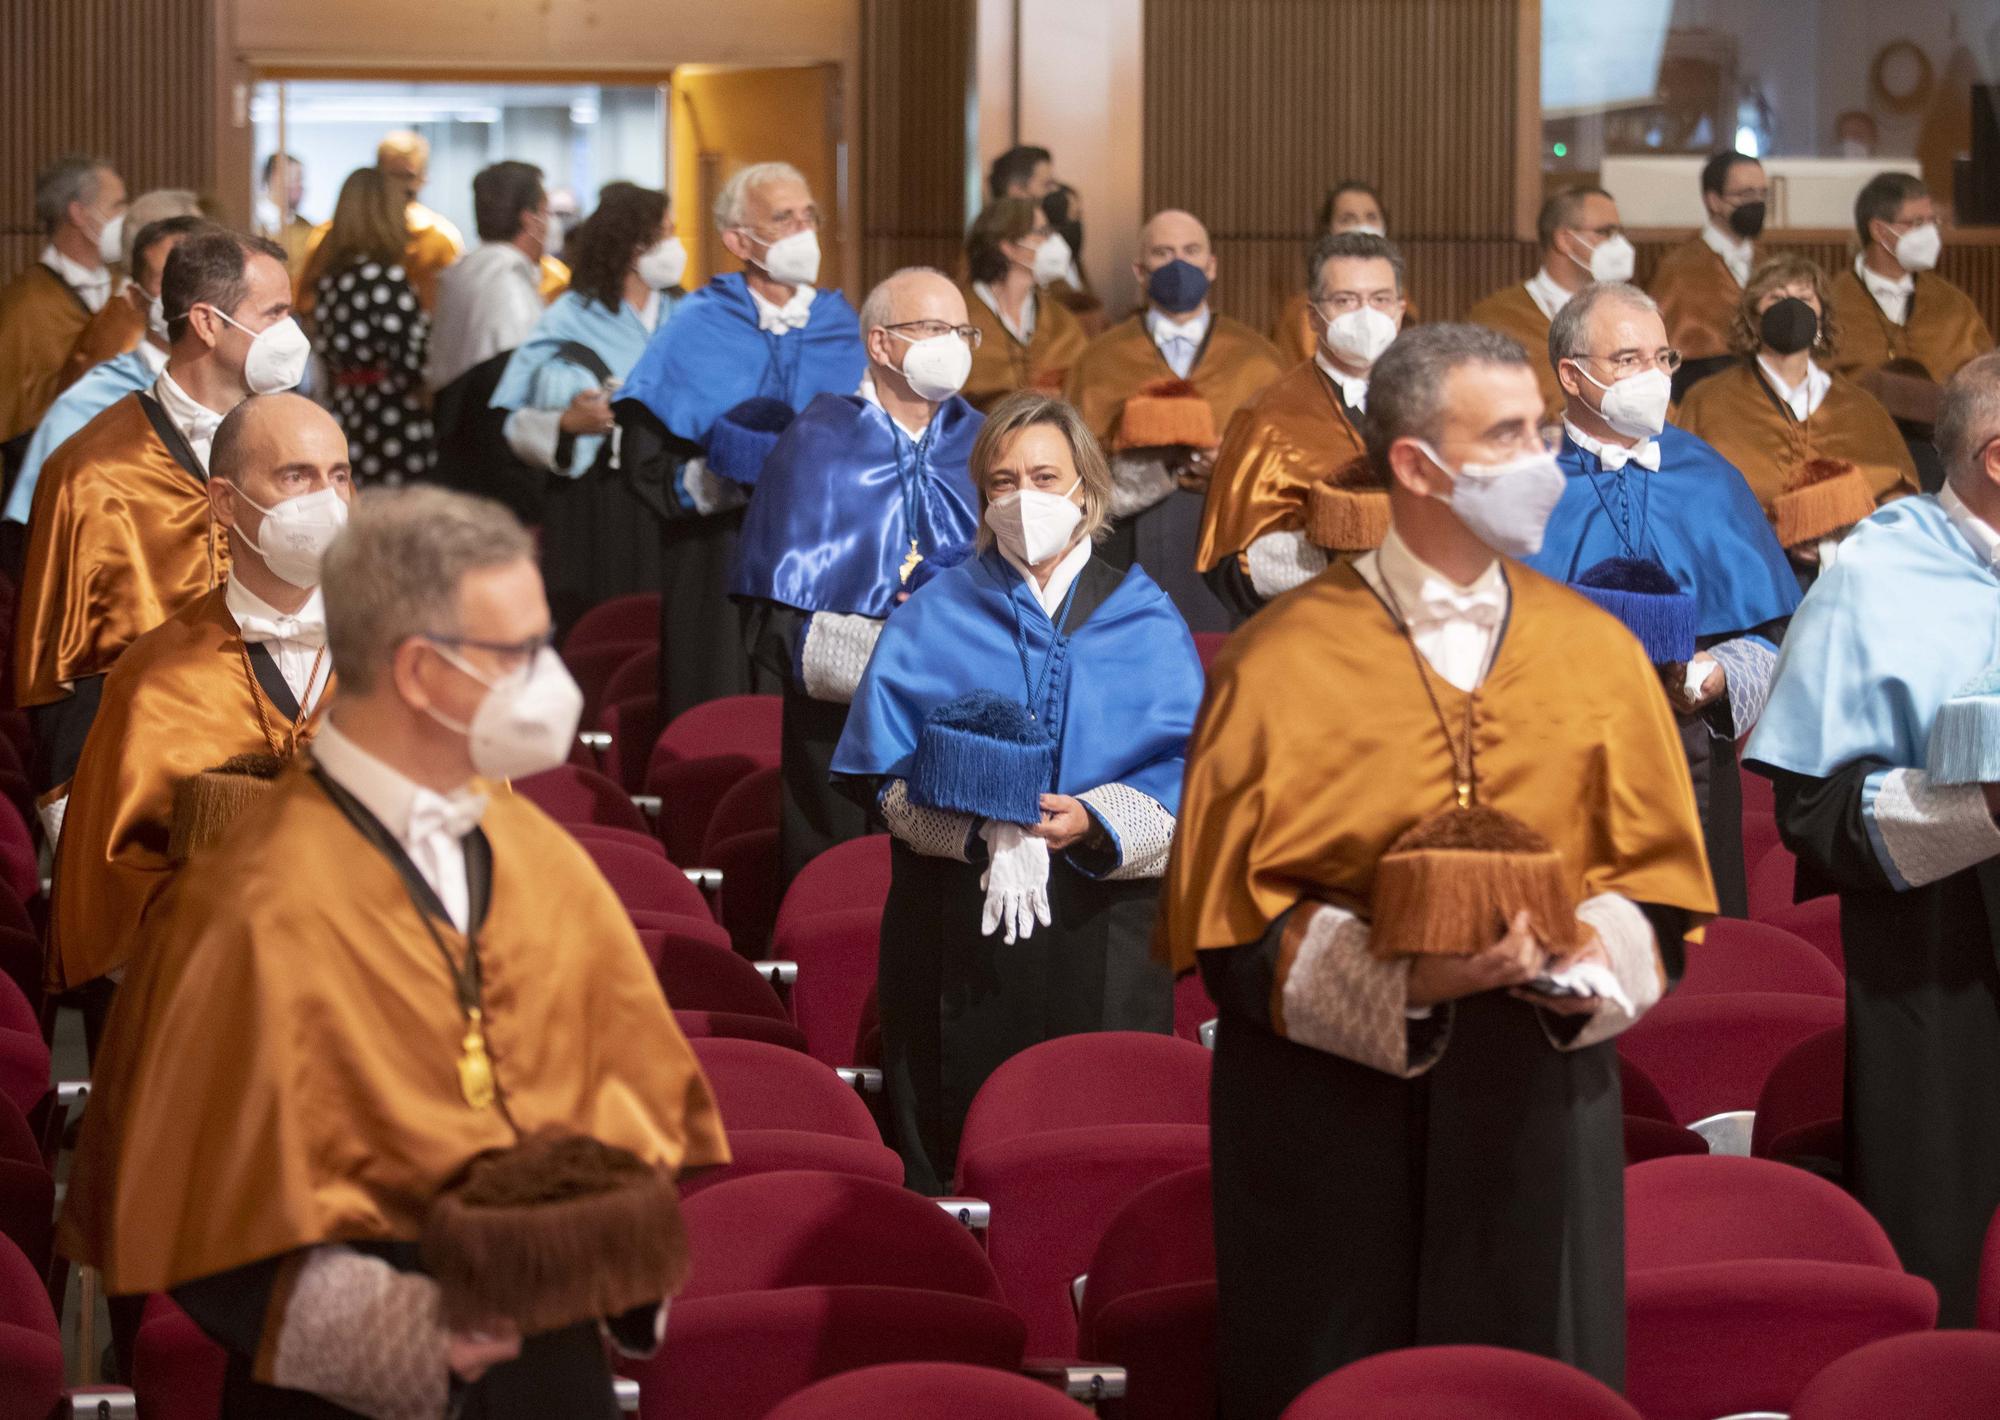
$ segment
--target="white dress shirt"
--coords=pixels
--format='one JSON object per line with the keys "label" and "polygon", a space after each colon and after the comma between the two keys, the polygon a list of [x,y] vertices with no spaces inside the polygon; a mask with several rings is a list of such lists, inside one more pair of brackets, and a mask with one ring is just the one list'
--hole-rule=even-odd
{"label": "white dress shirt", "polygon": [[1758,364],[1775,389],[1797,419],[1802,422],[1819,408],[1830,388],[1831,376],[1808,359],[1806,378],[1796,387],[1791,386],[1777,371],[1766,356],[1759,354]]}
{"label": "white dress shirt", "polygon": [[1857,255],[1855,262],[1856,274],[1889,321],[1898,326],[1905,324],[1911,298],[1914,292],[1915,276],[1907,272],[1899,279],[1884,278],[1869,267],[1863,255]]}
{"label": "white dress shirt", "polygon": [[448,268],[439,276],[436,308],[432,317],[426,380],[433,390],[441,388],[489,358],[519,346],[529,337],[545,309],[540,293],[540,267],[512,242],[487,242]]}
{"label": "white dress shirt", "polygon": [[[868,403],[888,414],[886,407],[882,404],[871,373],[864,374],[857,391],[857,395]],[[913,428],[903,423],[892,415],[888,415],[890,422],[914,444],[921,442],[926,432],[926,427]]]}
{"label": "white dress shirt", "polygon": [[974,281],[973,291],[991,311],[1013,338],[1024,347],[1031,343],[1036,324],[1038,293],[1031,289],[1023,303],[1020,320],[1018,324],[1007,316],[989,285],[984,282]]}
{"label": "white dress shirt", "polygon": [[331,718],[320,729],[312,744],[312,756],[320,768],[383,824],[402,846],[459,931],[465,932],[469,923],[470,897],[463,839],[483,816],[487,797],[467,787],[443,796],[414,782],[341,733]]}
{"label": "white dress shirt", "polygon": [[1343,369],[1331,360],[1322,347],[1315,351],[1315,364],[1338,388],[1346,405],[1356,411],[1365,411],[1369,379],[1366,374],[1356,376]]}
{"label": "white dress shirt", "polygon": [[1045,613],[1052,622],[1075,581],[1089,561],[1093,551],[1093,544],[1087,537],[1061,559],[1052,571],[1046,585],[1040,583],[1029,568],[1004,548],[1000,549],[1002,557],[1020,573]]}
{"label": "white dress shirt", "polygon": [[317,587],[297,613],[281,613],[232,575],[226,581],[225,604],[247,645],[264,645],[301,708],[301,714],[310,714],[331,674],[331,662],[323,653],[326,642],[325,611],[321,592]]}
{"label": "white dress shirt", "polygon": [[1754,242],[1740,239],[1718,227],[1714,221],[1708,221],[1700,229],[1703,242],[1722,259],[1739,287],[1747,285],[1754,260]]}
{"label": "white dress shirt", "polygon": [[1952,523],[1971,546],[1995,571],[2000,571],[2000,532],[1973,512],[1947,483],[1938,495],[1938,501]]}
{"label": "white dress shirt", "polygon": [[109,269],[101,265],[93,269],[80,265],[61,252],[51,243],[43,248],[39,258],[41,263],[53,270],[78,296],[93,314],[101,310],[112,294],[112,277]]}
{"label": "white dress shirt", "polygon": [[1605,471],[1617,471],[1629,463],[1636,463],[1650,471],[1659,471],[1661,460],[1660,445],[1652,438],[1643,439],[1630,447],[1604,442],[1578,428],[1573,422],[1565,418],[1564,425],[1568,437],[1580,448],[1596,457]]}
{"label": "white dress shirt", "polygon": [[1544,316],[1552,322],[1568,302],[1573,294],[1556,282],[1544,265],[1524,284],[1533,301]]}
{"label": "white dress shirt", "polygon": [[1148,308],[1145,317],[1146,329],[1169,366],[1179,378],[1186,380],[1195,363],[1212,320],[1212,314],[1205,302],[1198,311],[1181,321],[1155,308]]}
{"label": "white dress shirt", "polygon": [[815,286],[803,284],[795,288],[793,296],[782,306],[775,305],[753,288],[747,286],[757,312],[760,330],[782,336],[791,330],[803,328],[808,322],[812,305],[817,293]]}
{"label": "white dress shirt", "polygon": [[1356,571],[1403,614],[1419,653],[1436,673],[1462,692],[1476,689],[1485,679],[1510,603],[1510,591],[1497,558],[1470,586],[1460,586],[1416,557],[1392,525],[1380,549],[1355,561]]}
{"label": "white dress shirt", "polygon": [[224,416],[199,403],[176,383],[167,369],[163,366],[151,392],[173,426],[187,442],[202,468],[206,472],[215,432]]}

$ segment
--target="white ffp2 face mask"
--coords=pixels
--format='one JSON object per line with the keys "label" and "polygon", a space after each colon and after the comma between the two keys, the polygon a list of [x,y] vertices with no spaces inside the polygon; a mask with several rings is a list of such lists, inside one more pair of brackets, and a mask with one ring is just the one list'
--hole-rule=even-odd
{"label": "white ffp2 face mask", "polygon": [[821,261],[821,252],[817,231],[806,229],[781,238],[767,246],[761,264],[767,276],[784,285],[807,285],[816,282]]}
{"label": "white ffp2 face mask", "polygon": [[1356,310],[1343,313],[1327,324],[1324,342],[1332,353],[1349,362],[1370,368],[1399,335],[1399,324],[1394,318],[1370,305],[1365,305]]}
{"label": "white ffp2 face mask", "polygon": [[961,390],[972,369],[972,352],[964,340],[954,333],[919,339],[891,330],[890,334],[909,342],[900,371],[918,398],[935,403],[951,398]]}
{"label": "white ffp2 face mask", "polygon": [[1023,565],[1034,567],[1065,550],[1083,517],[1083,510],[1071,497],[1081,485],[1080,479],[1067,493],[1057,494],[1029,488],[1002,495],[989,501],[984,517],[1002,549]]}
{"label": "white ffp2 face mask", "polygon": [[1035,252],[1032,265],[1032,273],[1037,285],[1046,286],[1066,277],[1073,260],[1073,254],[1065,238],[1058,232],[1052,231]]}
{"label": "white ffp2 face mask", "polygon": [[349,506],[336,489],[329,487],[266,507],[254,501],[238,484],[230,483],[239,498],[264,515],[255,538],[249,538],[240,527],[235,530],[249,541],[273,575],[293,586],[306,590],[319,585],[321,564],[329,546],[346,526]]}
{"label": "white ffp2 face mask", "polygon": [[1909,272],[1924,272],[1934,269],[1941,255],[1942,243],[1941,231],[1935,222],[1927,222],[1903,233],[1897,238],[1892,251],[1898,263]]}
{"label": "white ffp2 face mask", "polygon": [[123,259],[122,243],[126,214],[121,211],[107,220],[100,230],[98,242],[98,254],[106,265],[116,264]]}
{"label": "white ffp2 face mask", "polygon": [[470,757],[476,773],[494,779],[524,778],[553,768],[568,760],[583,707],[583,695],[552,647],[542,647],[524,670],[496,681],[490,680],[448,647],[433,640],[432,647],[449,663],[489,689],[468,724],[456,724],[428,706],[425,711],[438,723],[467,737]]}
{"label": "white ffp2 face mask", "polygon": [[311,343],[294,318],[287,316],[258,332],[253,332],[217,307],[211,306],[218,316],[228,324],[252,336],[244,367],[245,386],[252,394],[265,395],[293,389],[303,377],[311,352]]}
{"label": "white ffp2 face mask", "polygon": [[1453,488],[1446,494],[1436,495],[1475,536],[1498,554],[1518,558],[1530,556],[1541,550],[1546,527],[1564,489],[1564,476],[1553,454],[1543,448],[1501,465],[1464,464],[1454,471],[1427,442],[1416,442],[1436,466],[1453,475]]}
{"label": "white ffp2 face mask", "polygon": [[1609,427],[1623,437],[1641,439],[1657,437],[1663,432],[1672,397],[1671,378],[1657,366],[1606,385],[1594,377],[1578,362],[1576,367],[1580,375],[1604,392],[1598,411]]}
{"label": "white ffp2 face mask", "polygon": [[684,243],[677,236],[662,240],[640,255],[635,265],[636,274],[651,290],[666,290],[679,284],[686,270],[687,254]]}
{"label": "white ffp2 face mask", "polygon": [[1583,264],[1593,282],[1629,282],[1635,270],[1636,253],[1632,243],[1621,233],[1613,233],[1589,249],[1589,261]]}

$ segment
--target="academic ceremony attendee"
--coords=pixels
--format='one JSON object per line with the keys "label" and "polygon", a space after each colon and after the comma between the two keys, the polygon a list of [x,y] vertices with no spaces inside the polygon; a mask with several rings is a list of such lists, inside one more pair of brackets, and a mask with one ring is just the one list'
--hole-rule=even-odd
{"label": "academic ceremony attendee", "polygon": [[991,199],[1020,198],[1039,203],[1060,185],[1055,177],[1052,155],[1048,149],[1032,145],[1018,145],[999,154],[990,165],[988,173],[988,192]]}
{"label": "academic ceremony attendee", "polygon": [[312,740],[334,685],[318,578],[325,549],[344,526],[352,491],[347,440],[330,415],[302,395],[279,394],[243,400],[217,427],[210,460],[209,501],[230,545],[229,571],[221,584],[133,642],[112,668],[71,785],[55,864],[48,939],[48,977],[52,990],[67,991],[122,970],[140,942],[140,915],[169,881],[175,786],[242,754],[290,759]]}
{"label": "academic ceremony attendee", "polygon": [[[223,1417],[426,1416],[616,1416],[607,1338],[630,1355],[658,1346],[662,1306],[686,1264],[665,1246],[674,1172],[729,1159],[713,1101],[623,908],[576,841],[501,782],[560,764],[574,735],[582,698],[555,656],[529,535],[497,504],[423,486],[367,495],[324,560],[327,647],[343,685],[311,748],[178,874],[147,917],[144,941],[112,1009],[61,1225],[63,1255],[97,1266],[111,1295],[168,1292],[225,1351]],[[507,1258],[547,1287],[490,1297],[492,1272]],[[658,1217],[661,1231],[618,1224]]]}
{"label": "academic ceremony attendee", "polygon": [[998,155],[989,168],[987,188],[990,199],[1020,198],[1039,205],[1052,228],[1064,237],[1069,262],[1062,272],[1043,282],[1048,294],[1073,314],[1086,337],[1096,336],[1103,328],[1103,303],[1092,290],[1088,278],[1081,266],[1082,242],[1081,197],[1074,188],[1056,179],[1051,151],[1035,145],[1018,145]]}
{"label": "academic ceremony attendee", "polygon": [[0,286],[0,465],[11,473],[26,442],[56,394],[70,350],[88,322],[112,296],[112,275],[107,265],[120,257],[126,189],[108,159],[74,156],[56,160],[37,174],[34,195],[35,218],[47,240],[37,259]]}
{"label": "academic ceremony attendee", "polygon": [[1958,288],[1935,273],[1944,242],[1935,203],[1921,178],[1894,171],[1877,175],[1861,188],[1855,203],[1855,225],[1861,246],[1851,270],[1842,270],[1832,282],[1832,310],[1842,332],[1834,357],[1835,370],[1851,375],[1911,361],[1941,384],[1974,358],[1994,348],[1994,337],[1973,302]]}
{"label": "academic ceremony attendee", "polygon": [[312,243],[313,224],[301,215],[299,210],[305,194],[304,165],[293,155],[274,151],[265,160],[261,174],[261,186],[255,199],[253,226],[255,234],[275,241],[286,250],[288,268],[296,278],[301,270]]}
{"label": "academic ceremony attendee", "polygon": [[742,272],[717,275],[678,305],[673,320],[657,332],[615,399],[623,466],[631,477],[658,491],[669,517],[664,542],[660,713],[664,721],[696,703],[749,689],[750,675],[738,614],[727,598],[727,582],[744,503],[743,488],[711,471],[705,455],[711,429],[722,414],[751,398],[775,399],[797,411],[821,393],[852,394],[866,369],[854,308],[838,290],[819,288],[821,212],[803,175],[787,163],[759,163],[741,169],[725,183],[715,202],[714,221],[723,248],[745,265]]}
{"label": "academic ceremony attendee", "polygon": [[1409,1345],[1480,1343],[1552,1355],[1618,1387],[1624,1370],[1623,1149],[1615,1037],[1652,1005],[1678,969],[1684,932],[1715,910],[1684,758],[1658,677],[1636,640],[1607,613],[1511,559],[1535,551],[1563,480],[1539,427],[1544,403],[1528,360],[1512,339],[1473,325],[1435,324],[1408,331],[1374,367],[1366,423],[1369,456],[1390,490],[1393,524],[1382,547],[1278,601],[1230,639],[1212,666],[1161,909],[1161,943],[1177,971],[1197,966],[1220,1010],[1211,1105],[1222,1414],[1268,1420],[1316,1378],[1362,1356]]}
{"label": "academic ceremony attendee", "polygon": [[965,243],[969,280],[964,289],[971,322],[982,334],[963,393],[974,407],[985,411],[1016,390],[1034,388],[1055,393],[1087,342],[1082,327],[1063,301],[1045,295],[1045,288],[1063,279],[1072,262],[1068,242],[1054,230],[1040,204],[1023,197],[1003,197],[991,202],[971,224]]}
{"label": "academic ceremony attendee", "polygon": [[1575,293],[1591,282],[1628,282],[1633,274],[1635,251],[1622,229],[1614,198],[1601,188],[1579,185],[1548,196],[1538,213],[1537,232],[1541,263],[1533,277],[1484,297],[1467,313],[1467,321],[1510,335],[1529,352],[1544,394],[1546,418],[1557,419],[1565,406],[1565,392],[1554,371],[1539,362],[1539,353],[1547,348],[1551,323]]}
{"label": "academic ceremony attendee", "polygon": [[435,435],[423,381],[430,325],[402,263],[408,240],[401,192],[376,169],[358,169],[343,184],[330,227],[315,254],[314,298],[308,319],[330,376],[330,406],[349,438],[355,476],[364,486],[428,477],[435,461]]}
{"label": "academic ceremony attendee", "polygon": [[861,307],[860,326],[869,366],[857,395],[820,394],[785,430],[765,459],[745,517],[729,592],[751,607],[751,653],[783,688],[779,841],[782,884],[822,851],[869,831],[869,810],[832,786],[829,769],[857,687],[882,628],[922,562],[971,541],[979,524],[966,465],[983,419],[959,394],[979,338],[959,289],[935,269],[909,267],[878,284]]}
{"label": "academic ceremony attendee", "polygon": [[1799,599],[1797,579],[1743,476],[1702,440],[1666,422],[1676,361],[1655,303],[1634,285],[1587,284],[1556,316],[1545,351],[1566,393],[1565,435],[1558,459],[1566,480],[1539,553],[1523,560],[1537,571],[1573,586],[1627,622],[1657,666],[1685,748],[1720,908],[1730,918],[1748,916],[1737,743],[1758,723],[1784,628]]}
{"label": "academic ceremony attendee", "polygon": [[1781,543],[1801,566],[1813,567],[1830,558],[1840,534],[1879,503],[1917,490],[1917,473],[1905,442],[1885,408],[1852,379],[1828,369],[1840,335],[1823,271],[1807,257],[1782,252],[1765,260],[1750,278],[1740,300],[1730,337],[1738,362],[1694,387],[1679,409],[1680,426],[1707,442],[1741,473],[1773,521]]}
{"label": "academic ceremony attendee", "polygon": [[1109,1029],[1171,1030],[1172,979],[1149,952],[1160,875],[1175,827],[1184,748],[1200,695],[1201,671],[1186,625],[1143,568],[1116,569],[1091,552],[1108,519],[1112,480],[1103,454],[1077,412],[1059,400],[1025,391],[997,406],[974,441],[969,470],[983,517],[977,553],[933,577],[888,618],[851,707],[832,769],[882,815],[895,839],[878,979],[890,1140],[903,1156],[909,1186],[936,1195],[951,1183],[964,1115],[981,1082],[1011,1055],[1053,1035]]}
{"label": "academic ceremony attendee", "polygon": [[131,200],[119,225],[120,237],[116,268],[122,274],[112,295],[91,318],[73,344],[59,382],[64,391],[98,364],[129,352],[141,343],[148,327],[149,294],[135,287],[134,242],[139,231],[155,222],[173,217],[201,215],[201,207],[194,193],[182,190],[156,190]]}
{"label": "academic ceremony attendee", "polygon": [[[1405,314],[1403,258],[1385,238],[1354,229],[1320,238],[1311,254],[1306,287],[1319,350],[1245,405],[1232,420],[1216,460],[1205,503],[1195,564],[1218,599],[1239,620],[1325,569],[1330,550],[1311,536],[1311,504],[1318,486],[1353,466],[1364,452],[1360,422],[1372,365],[1397,337]],[[1367,492],[1318,495],[1367,498]],[[1365,551],[1372,539],[1348,550]]]}
{"label": "academic ceremony attendee", "polygon": [[672,493],[626,459],[609,400],[674,310],[687,257],[664,193],[623,181],[605,185],[595,211],[570,234],[565,248],[573,265],[570,287],[547,307],[507,362],[489,404],[505,414],[501,430],[505,447],[539,479],[523,497],[479,487],[477,475],[499,476],[499,460],[490,460],[466,486],[540,512],[542,570],[558,627],[566,628],[592,606],[620,594],[662,590]]}
{"label": "academic ceremony attendee", "polygon": [[216,586],[228,569],[228,550],[213,523],[206,485],[210,446],[220,420],[246,396],[290,390],[303,374],[311,346],[292,315],[282,249],[265,240],[207,227],[183,238],[165,262],[161,294],[170,345],[168,361],[151,388],[119,399],[61,445],[43,466],[32,506],[15,641],[16,698],[34,722],[38,760],[31,773],[38,793],[61,786],[72,773],[108,670],[128,644]]}
{"label": "academic ceremony attendee", "polygon": [[1683,354],[1674,382],[1675,401],[1683,400],[1696,383],[1728,367],[1738,353],[1733,335],[1736,309],[1760,257],[1755,244],[1766,222],[1771,186],[1758,160],[1731,150],[1713,155],[1701,169],[1700,188],[1706,219],[1698,232],[1663,255],[1655,269],[1649,291],[1659,304],[1670,342]]}
{"label": "academic ceremony attendee", "polygon": [[[1351,233],[1385,238],[1389,235],[1386,207],[1373,185],[1351,178],[1338,183],[1326,193],[1318,209],[1315,229],[1320,237]],[[1315,320],[1309,291],[1294,290],[1289,294],[1271,329],[1271,341],[1288,360],[1305,361],[1313,358],[1320,347],[1321,323]],[[1405,295],[1405,307],[1408,320],[1417,320],[1416,310]]]}
{"label": "academic ceremony attendee", "polygon": [[[1143,308],[1089,343],[1072,368],[1066,386],[1067,396],[1098,440],[1122,452],[1113,458],[1115,530],[1106,554],[1115,565],[1142,564],[1197,632],[1227,630],[1233,618],[1195,571],[1203,502],[1215,445],[1236,411],[1285,372],[1277,349],[1250,327],[1212,310],[1208,297],[1218,266],[1206,227],[1190,213],[1170,209],[1156,214],[1141,231],[1140,254],[1132,267],[1146,299]],[[1157,392],[1163,381],[1188,385],[1210,408],[1214,437],[1205,448],[1176,444],[1162,450],[1134,442],[1134,433],[1121,428],[1129,401]]]}
{"label": "academic ceremony attendee", "polygon": [[4,521],[25,527],[43,464],[73,434],[123,396],[151,388],[166,365],[169,349],[162,303],[162,282],[166,259],[182,239],[208,225],[200,215],[171,216],[137,228],[128,263],[132,279],[124,297],[145,307],[146,333],[131,350],[97,364],[55,399],[27,444],[5,505]]}
{"label": "academic ceremony attendee", "polygon": [[424,378],[431,389],[441,392],[482,363],[522,345],[544,313],[541,261],[552,225],[542,171],[531,164],[507,159],[480,170],[471,183],[480,245],[441,274]]}
{"label": "academic ceremony attendee", "polygon": [[1996,761],[1994,610],[2000,591],[2000,359],[1990,354],[1963,366],[1946,388],[1936,438],[1948,480],[1942,492],[1893,502],[1858,527],[1804,601],[1785,641],[1769,706],[1746,752],[1750,766],[1774,779],[1780,831],[1798,857],[1799,897],[1838,892],[1847,981],[1845,1182],[1887,1230],[1903,1266],[1938,1286],[1941,1327],[1973,1325],[1982,1241],[2000,1201],[2000,972],[1995,965],[1993,875],[2000,852],[2000,761]]}
{"label": "academic ceremony attendee", "polygon": [[[434,305],[438,278],[465,251],[462,236],[453,222],[416,200],[428,180],[429,141],[413,131],[399,130],[386,135],[378,146],[375,169],[404,200],[403,218],[407,236],[401,263],[420,303],[427,311]],[[314,228],[299,276],[301,315],[309,313],[315,296],[314,287],[321,268],[317,259],[318,249],[333,224],[329,221]]]}

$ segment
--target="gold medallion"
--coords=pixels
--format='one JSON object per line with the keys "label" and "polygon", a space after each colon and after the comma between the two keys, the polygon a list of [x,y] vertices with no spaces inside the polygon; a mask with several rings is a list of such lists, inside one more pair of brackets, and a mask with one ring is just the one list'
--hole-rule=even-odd
{"label": "gold medallion", "polygon": [[919,550],[917,541],[912,539],[909,550],[899,569],[899,583],[906,584],[915,569],[924,559]]}
{"label": "gold medallion", "polygon": [[484,1109],[492,1106],[496,1095],[494,1071],[482,1031],[482,1012],[474,1007],[468,1013],[468,1029],[462,1041],[458,1070],[462,1094],[467,1104],[474,1109]]}

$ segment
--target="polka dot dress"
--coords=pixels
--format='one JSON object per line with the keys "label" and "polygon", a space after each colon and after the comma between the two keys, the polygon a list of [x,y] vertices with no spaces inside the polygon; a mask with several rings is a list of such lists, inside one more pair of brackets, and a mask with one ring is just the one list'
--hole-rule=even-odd
{"label": "polka dot dress", "polygon": [[331,374],[330,406],[348,435],[353,473],[359,483],[392,485],[429,476],[434,462],[434,431],[422,380],[430,326],[400,265],[367,260],[321,276],[315,286],[317,346]]}

